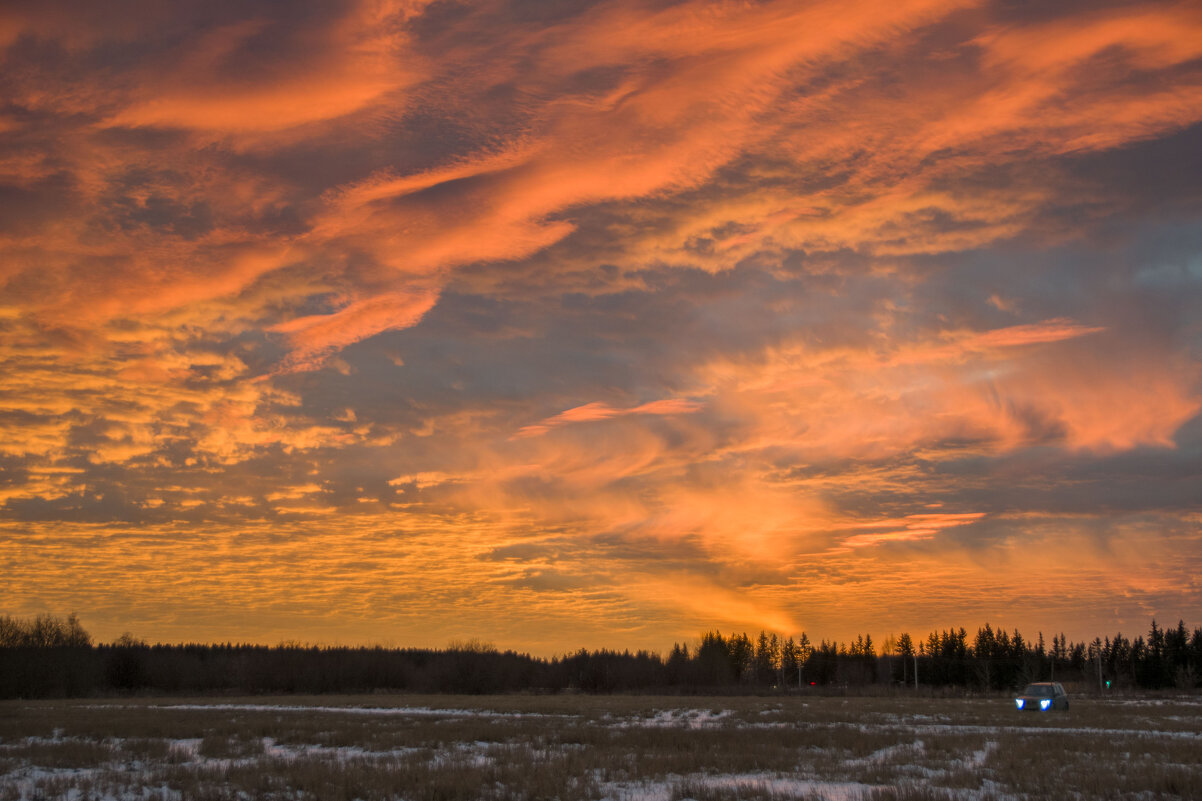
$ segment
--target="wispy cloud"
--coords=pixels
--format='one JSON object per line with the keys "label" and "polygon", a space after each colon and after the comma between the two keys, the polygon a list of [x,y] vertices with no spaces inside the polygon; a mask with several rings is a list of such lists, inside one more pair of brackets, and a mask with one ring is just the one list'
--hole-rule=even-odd
{"label": "wispy cloud", "polygon": [[514,437],[538,436],[558,426],[574,423],[600,421],[628,415],[667,415],[688,414],[698,411],[701,407],[699,403],[686,399],[666,399],[650,402],[626,409],[616,409],[602,402],[593,402],[567,410],[544,420],[539,423],[522,427]]}
{"label": "wispy cloud", "polygon": [[885,521],[863,524],[859,527],[886,528],[886,530],[855,534],[842,541],[844,547],[857,548],[893,542],[904,542],[929,539],[943,530],[970,524],[984,517],[984,512],[955,514],[935,513],[912,514],[899,521]]}

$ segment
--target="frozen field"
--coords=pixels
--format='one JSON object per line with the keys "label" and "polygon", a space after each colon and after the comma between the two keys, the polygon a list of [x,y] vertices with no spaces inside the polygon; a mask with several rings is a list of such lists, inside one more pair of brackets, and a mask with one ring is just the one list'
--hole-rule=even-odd
{"label": "frozen field", "polygon": [[549,696],[465,698],[461,697],[361,696],[352,698],[13,702],[0,703],[0,799],[431,799],[645,799],[652,801],[750,799],[891,799],[1202,798],[1202,698],[1095,700],[1076,697],[1068,714],[1018,713],[1007,699],[825,698],[686,698]]}

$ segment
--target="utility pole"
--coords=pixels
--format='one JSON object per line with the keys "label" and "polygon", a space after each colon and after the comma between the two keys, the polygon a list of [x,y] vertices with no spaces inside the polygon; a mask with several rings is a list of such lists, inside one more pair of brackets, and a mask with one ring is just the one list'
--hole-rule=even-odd
{"label": "utility pole", "polygon": [[918,664],[917,659],[918,655],[915,651],[913,655],[914,665],[914,687],[917,692],[918,686]]}

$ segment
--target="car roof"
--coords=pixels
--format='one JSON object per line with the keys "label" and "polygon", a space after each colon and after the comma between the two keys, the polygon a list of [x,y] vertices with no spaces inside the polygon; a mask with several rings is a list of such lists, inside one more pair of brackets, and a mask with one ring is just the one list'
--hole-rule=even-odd
{"label": "car roof", "polygon": [[1035,687],[1046,687],[1053,688],[1054,691],[1068,695],[1059,682],[1032,682],[1027,685],[1028,688]]}

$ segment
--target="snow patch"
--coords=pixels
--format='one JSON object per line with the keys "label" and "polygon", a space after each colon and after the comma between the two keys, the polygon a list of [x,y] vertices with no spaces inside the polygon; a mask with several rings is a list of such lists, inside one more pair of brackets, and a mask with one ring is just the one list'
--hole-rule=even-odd
{"label": "snow patch", "polygon": [[652,717],[629,719],[617,722],[618,727],[669,728],[681,728],[694,729],[713,728],[721,725],[733,714],[733,710],[725,709],[716,711],[707,709],[674,709],[658,711]]}

